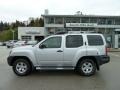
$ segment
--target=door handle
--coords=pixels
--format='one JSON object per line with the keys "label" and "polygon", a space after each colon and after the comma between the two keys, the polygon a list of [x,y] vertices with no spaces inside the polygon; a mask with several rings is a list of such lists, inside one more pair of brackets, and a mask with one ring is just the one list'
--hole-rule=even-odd
{"label": "door handle", "polygon": [[64,52],[62,50],[58,50],[57,52]]}

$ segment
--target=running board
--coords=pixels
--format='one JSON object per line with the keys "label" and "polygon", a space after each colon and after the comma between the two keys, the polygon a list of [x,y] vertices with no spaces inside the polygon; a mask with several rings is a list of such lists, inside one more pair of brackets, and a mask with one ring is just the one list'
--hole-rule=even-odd
{"label": "running board", "polygon": [[36,70],[73,70],[75,68],[71,66],[63,67],[56,67],[50,66],[52,67],[44,66],[45,67],[41,66],[42,67],[38,66],[37,65]]}

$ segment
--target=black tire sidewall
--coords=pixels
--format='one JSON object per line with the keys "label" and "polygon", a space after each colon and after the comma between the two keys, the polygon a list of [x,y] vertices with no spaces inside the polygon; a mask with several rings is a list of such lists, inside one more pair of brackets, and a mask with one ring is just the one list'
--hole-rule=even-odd
{"label": "black tire sidewall", "polygon": [[[21,76],[25,76],[29,74],[30,74],[31,70],[32,71],[30,63],[25,59],[17,59],[13,64],[13,70],[16,75]],[[16,70],[16,66],[18,62],[24,62],[27,66],[27,71],[24,73],[20,73]]]}
{"label": "black tire sidewall", "polygon": [[10,46],[7,46],[7,48],[10,48]]}
{"label": "black tire sidewall", "polygon": [[[77,67],[77,71],[80,75],[85,76],[90,76],[95,74],[96,70],[96,65],[94,61],[90,59],[83,59],[82,61],[78,63]],[[92,64],[93,68],[92,72],[88,73],[87,74],[83,72],[82,67],[82,65],[86,62],[90,62]]]}

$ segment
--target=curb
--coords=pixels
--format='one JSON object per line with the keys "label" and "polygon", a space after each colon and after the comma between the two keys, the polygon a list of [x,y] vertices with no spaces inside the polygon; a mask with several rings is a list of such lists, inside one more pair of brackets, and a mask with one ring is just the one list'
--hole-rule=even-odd
{"label": "curb", "polygon": [[109,52],[120,52],[120,49],[109,49]]}
{"label": "curb", "polygon": [[108,51],[111,52],[120,52],[120,51]]}

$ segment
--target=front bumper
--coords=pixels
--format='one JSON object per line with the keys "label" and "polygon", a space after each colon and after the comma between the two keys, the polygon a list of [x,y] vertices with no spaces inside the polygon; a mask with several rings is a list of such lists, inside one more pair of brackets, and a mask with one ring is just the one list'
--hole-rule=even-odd
{"label": "front bumper", "polygon": [[110,57],[106,55],[102,55],[100,56],[96,56],[96,58],[99,64],[100,65],[110,62]]}
{"label": "front bumper", "polygon": [[9,56],[7,59],[7,61],[8,65],[12,66],[13,56]]}

